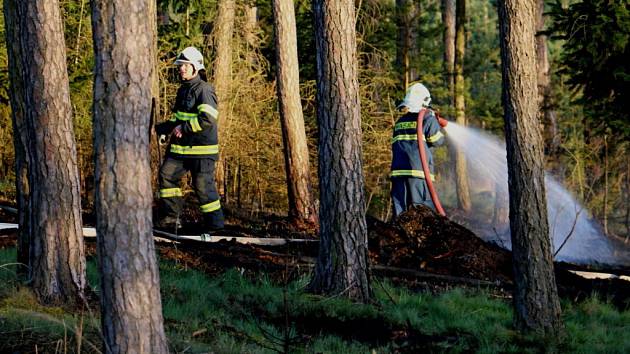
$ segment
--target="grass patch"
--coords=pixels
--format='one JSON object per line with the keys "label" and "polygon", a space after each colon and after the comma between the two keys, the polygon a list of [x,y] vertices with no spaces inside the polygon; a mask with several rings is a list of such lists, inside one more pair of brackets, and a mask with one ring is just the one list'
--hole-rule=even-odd
{"label": "grass patch", "polygon": [[[191,353],[271,353],[288,351],[302,353],[355,353],[403,351],[424,352],[534,353],[544,351],[575,353],[630,353],[630,314],[628,310],[620,312],[604,301],[592,298],[577,305],[563,300],[563,317],[567,334],[556,343],[550,343],[534,336],[523,336],[512,330],[512,311],[510,303],[492,297],[485,292],[456,289],[439,295],[412,292],[407,289],[393,286],[386,281],[374,282],[375,303],[367,305],[355,304],[342,299],[309,295],[302,292],[309,279],[303,278],[285,285],[275,283],[263,275],[251,280],[235,269],[213,278],[194,270],[186,269],[172,262],[160,262],[161,287],[165,327],[172,351]],[[60,309],[41,307],[16,279],[13,271],[6,267],[0,269],[0,281],[7,285],[0,294],[0,337],[14,339],[21,336],[30,347],[12,343],[0,345],[0,351],[21,349],[25,351],[32,350],[35,344],[54,352],[63,345],[67,352],[75,352],[78,344],[86,352],[96,352],[100,347],[98,314],[69,314]],[[8,264],[15,259],[15,249],[0,250],[0,264]],[[88,277],[92,286],[96,286],[98,275],[94,260],[89,260]]]}

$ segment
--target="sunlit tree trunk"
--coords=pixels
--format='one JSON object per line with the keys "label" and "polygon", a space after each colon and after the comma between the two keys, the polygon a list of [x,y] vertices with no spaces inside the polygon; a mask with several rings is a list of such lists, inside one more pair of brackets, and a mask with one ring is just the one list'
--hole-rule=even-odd
{"label": "sunlit tree trunk", "polygon": [[561,330],[560,307],[555,280],[547,214],[543,166],[542,135],[537,121],[538,107],[537,72],[535,52],[536,0],[506,0],[499,2],[500,31],[503,83],[503,100],[507,154],[510,203],[510,222],[513,254],[515,326],[523,332],[533,331],[552,336]]}
{"label": "sunlit tree trunk", "polygon": [[100,270],[101,318],[105,353],[168,353],[163,323],[158,269],[153,242],[151,208],[152,202],[148,128],[150,120],[153,80],[156,58],[152,18],[146,15],[155,8],[151,0],[93,0],[92,5],[92,19],[95,54],[94,107],[94,146],[96,166],[96,193],[95,204],[97,220],[97,248]]}
{"label": "sunlit tree trunk", "polygon": [[14,72],[12,78],[23,81],[16,86],[14,95],[22,95],[24,106],[17,109],[17,113],[23,115],[27,147],[28,185],[37,187],[30,190],[28,205],[30,209],[30,227],[29,258],[31,285],[40,302],[51,304],[74,304],[83,302],[86,282],[76,147],[74,138],[62,22],[58,1],[30,0],[7,4],[7,13],[17,14],[12,31],[19,44],[19,64],[12,60],[15,69],[20,69],[21,73]]}
{"label": "sunlit tree trunk", "polygon": [[293,0],[273,0],[274,21],[276,34],[275,38],[277,69],[277,87],[279,102],[279,108],[282,128],[289,203],[289,216],[299,225],[312,225],[316,223],[317,218],[312,197],[310,177],[309,155],[303,117],[299,86],[299,72],[295,18]]}
{"label": "sunlit tree trunk", "polygon": [[537,70],[538,76],[537,78],[539,95],[540,117],[540,122],[543,126],[543,133],[545,137],[545,142],[550,152],[556,152],[560,146],[556,114],[553,106],[552,99],[550,72],[550,67],[547,43],[547,35],[539,33],[545,29],[545,18],[544,14],[545,0],[537,0],[536,21],[536,27],[537,33],[536,38]]}
{"label": "sunlit tree trunk", "polygon": [[356,53],[355,6],[353,0],[314,0],[313,7],[315,25],[317,72],[317,114],[319,126],[320,231],[320,245],[318,258],[310,288],[313,292],[344,296],[359,301],[367,301],[370,297],[367,250],[367,228],[365,214],[364,179],[362,169],[362,140],[358,77],[358,65]]}
{"label": "sunlit tree trunk", "polygon": [[[219,140],[225,142],[230,127],[229,106],[228,99],[232,81],[232,41],[234,30],[235,8],[235,0],[218,0],[218,11],[213,35],[216,48],[216,56],[214,66],[214,83],[220,111]],[[224,196],[227,191],[225,187],[226,180],[225,161],[225,155],[220,152],[219,160],[216,167],[216,182],[219,194]]]}
{"label": "sunlit tree trunk", "polygon": [[[454,65],[455,75],[455,94],[454,99],[456,114],[456,123],[463,126],[467,125],[465,106],[465,96],[464,61],[466,42],[466,0],[457,0],[456,5],[456,22],[455,53],[455,61]],[[466,160],[464,153],[455,147],[455,160],[456,184],[458,208],[468,214],[472,208]]]}
{"label": "sunlit tree trunk", "polygon": [[251,1],[245,4],[244,13],[244,17],[245,24],[243,29],[245,40],[248,46],[248,52],[247,54],[251,56],[248,60],[252,65],[255,64],[255,60],[251,54],[252,54],[257,46],[257,37],[256,33],[258,25],[258,8],[255,1]]}
{"label": "sunlit tree trunk", "polygon": [[443,39],[444,51],[444,62],[443,67],[445,79],[448,89],[449,106],[454,106],[454,73],[455,51],[455,22],[456,0],[442,0]]}

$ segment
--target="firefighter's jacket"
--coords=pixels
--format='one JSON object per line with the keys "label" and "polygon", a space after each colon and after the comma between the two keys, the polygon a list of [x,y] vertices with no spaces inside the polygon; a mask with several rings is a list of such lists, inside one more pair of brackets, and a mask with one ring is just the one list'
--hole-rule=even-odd
{"label": "firefighter's jacket", "polygon": [[[399,118],[395,124],[392,140],[392,154],[391,177],[407,177],[426,178],[421,163],[418,147],[417,126],[417,121],[418,113],[413,113],[409,112]],[[433,159],[431,151],[429,147],[442,145],[444,138],[437,119],[432,110],[427,109],[423,121],[423,135],[422,139],[425,146],[426,155],[428,164],[431,171],[431,179],[434,180],[433,171]]]}
{"label": "firefighter's jacket", "polygon": [[178,138],[172,133],[167,151],[168,156],[180,158],[206,158],[217,159],[219,150],[218,139],[218,121],[219,113],[217,107],[217,99],[213,87],[198,76],[190,80],[183,82],[177,93],[176,99],[171,119],[156,126],[157,134],[169,134],[178,125],[182,125],[182,137]]}

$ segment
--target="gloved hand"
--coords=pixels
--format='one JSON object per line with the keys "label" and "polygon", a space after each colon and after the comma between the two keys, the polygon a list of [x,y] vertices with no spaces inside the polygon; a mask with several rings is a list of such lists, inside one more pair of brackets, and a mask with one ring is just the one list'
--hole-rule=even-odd
{"label": "gloved hand", "polygon": [[165,145],[167,141],[167,136],[163,134],[159,136],[159,145]]}
{"label": "gloved hand", "polygon": [[444,128],[447,126],[448,122],[449,121],[439,116],[438,117],[438,122],[441,127]]}

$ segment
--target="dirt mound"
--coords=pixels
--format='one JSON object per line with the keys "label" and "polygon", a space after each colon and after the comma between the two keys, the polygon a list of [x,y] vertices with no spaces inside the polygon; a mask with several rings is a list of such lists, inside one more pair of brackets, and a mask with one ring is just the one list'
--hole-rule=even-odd
{"label": "dirt mound", "polygon": [[373,260],[384,265],[428,271],[434,273],[494,281],[508,281],[511,277],[511,256],[509,252],[491,244],[486,243],[466,228],[437,214],[433,210],[423,206],[417,206],[404,213],[392,224],[385,224],[374,219],[369,220],[369,232],[370,252]]}

